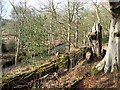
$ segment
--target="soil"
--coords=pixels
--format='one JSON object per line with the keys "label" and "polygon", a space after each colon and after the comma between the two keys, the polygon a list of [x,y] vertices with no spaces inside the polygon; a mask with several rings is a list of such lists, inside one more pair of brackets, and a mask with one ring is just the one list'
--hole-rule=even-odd
{"label": "soil", "polygon": [[76,90],[78,90],[78,87],[80,90],[80,88],[84,89],[82,88],[119,88],[120,86],[120,73],[118,72],[111,73],[105,74],[103,73],[105,72],[101,72],[96,75],[93,75],[91,72],[92,67],[96,65],[98,62],[99,64],[99,61],[89,64],[85,63],[84,61],[80,61],[74,68],[70,69],[71,70],[65,73],[63,74],[65,75],[59,76],[59,74],[56,78],[49,80],[47,83],[46,81],[44,82],[43,83],[42,87],[45,88],[67,88],[71,86],[74,81],[81,77],[84,77],[84,79],[82,80],[75,86]]}
{"label": "soil", "polygon": [[[76,66],[72,68],[71,67],[69,71],[68,71],[65,69],[63,73],[56,72],[52,74],[54,74],[53,77],[49,78],[48,79],[50,80],[45,80],[40,83],[42,83],[41,86],[43,88],[66,88],[71,87],[72,84],[77,80],[81,78],[84,78],[78,82],[75,87],[76,89],[77,90],[81,88],[83,89],[84,88],[120,88],[120,72],[116,72],[112,73],[104,74],[104,72],[101,72],[96,75],[93,74],[92,71],[91,71],[94,66],[100,62],[100,61],[103,57],[98,57],[101,59],[99,60],[97,59],[93,62],[92,63],[88,63],[84,60],[80,60]],[[16,68],[14,68],[14,65],[12,69],[3,70],[3,76],[8,75],[13,75],[17,73],[18,71],[20,74],[20,70],[22,72],[27,70],[28,68],[30,69],[33,67],[31,66],[26,66],[21,68],[21,65]]]}
{"label": "soil", "polygon": [[114,73],[105,74],[102,72],[97,75],[96,76],[92,75],[88,75],[83,81],[79,82],[79,83],[76,88],[116,88],[120,87],[120,82],[119,77],[120,79],[120,73],[116,73],[118,72]]}

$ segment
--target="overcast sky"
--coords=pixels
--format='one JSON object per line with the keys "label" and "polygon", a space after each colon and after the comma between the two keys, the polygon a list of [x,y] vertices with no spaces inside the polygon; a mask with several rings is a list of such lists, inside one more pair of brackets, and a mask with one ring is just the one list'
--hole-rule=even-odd
{"label": "overcast sky", "polygon": [[[5,2],[3,3],[7,12],[7,14],[3,17],[7,19],[10,19],[9,15],[10,16],[10,13],[12,9],[12,6],[10,5],[9,0],[5,0]],[[38,0],[28,0],[27,4],[28,6],[36,7],[37,8],[38,7]],[[14,0],[16,5],[20,0]],[[11,2],[12,0],[10,0]],[[44,1],[44,0],[41,1]],[[4,0],[3,0],[4,1]],[[21,1],[22,1],[22,0]]]}
{"label": "overcast sky", "polygon": [[[42,3],[44,4],[47,3],[48,0],[29,0],[27,1],[27,6],[31,6],[31,7],[34,7],[38,9],[39,8],[39,3],[41,2]],[[7,11],[7,14],[3,17],[7,19],[10,19],[9,15],[10,16],[10,13],[12,9],[12,6],[10,5],[9,0],[6,0],[6,2],[4,3],[5,6]],[[55,3],[60,2],[64,3],[67,2],[67,0],[54,0]],[[88,2],[89,4],[90,0],[80,0],[80,1]],[[16,5],[19,1],[22,1],[22,0],[14,0],[16,2]],[[101,0],[97,0],[97,1],[101,1]],[[3,0],[4,2],[5,0]],[[10,0],[11,2],[12,0]],[[93,0],[96,1],[96,0]],[[24,1],[24,0],[23,1]]]}

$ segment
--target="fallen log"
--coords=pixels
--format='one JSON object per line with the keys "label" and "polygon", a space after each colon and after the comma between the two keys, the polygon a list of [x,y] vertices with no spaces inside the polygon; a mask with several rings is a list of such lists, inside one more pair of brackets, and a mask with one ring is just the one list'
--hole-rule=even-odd
{"label": "fallen log", "polygon": [[69,90],[76,90],[76,87],[78,83],[84,79],[84,77],[79,77],[81,78],[77,78],[71,85],[68,89]]}
{"label": "fallen log", "polygon": [[64,66],[67,61],[68,61],[65,55],[64,57],[63,57],[58,60],[52,62],[46,65],[40,66],[39,68],[32,70],[27,71],[16,75],[15,76],[7,77],[3,77],[2,80],[2,90],[12,90],[17,88],[18,89],[24,89],[32,87],[33,86],[29,86],[32,84],[29,85],[28,83],[32,81],[36,81],[35,80],[40,78],[46,75],[47,74],[55,72],[59,71],[58,70],[60,65],[63,65]]}
{"label": "fallen log", "polygon": [[[20,89],[20,90],[32,88],[34,85],[35,82],[36,84],[36,88],[38,85],[40,89],[41,84],[41,80],[42,82],[41,78],[48,74],[53,74],[51,73],[57,72],[59,75],[59,71],[61,73],[63,70],[63,73],[65,69],[69,69],[70,68],[69,65],[74,63],[70,63],[70,61],[67,54],[63,55],[65,54],[59,55],[59,58],[56,60],[50,62],[50,63],[43,65],[39,67],[38,68],[23,72],[13,76],[3,76],[2,79],[2,90],[9,90]],[[79,62],[80,59],[81,61],[81,56],[83,56],[87,49],[86,48],[80,49],[77,53],[70,57],[74,57],[72,58],[74,62],[75,59],[77,61],[75,61],[76,63]],[[45,77],[44,79],[46,79]],[[62,67],[62,70],[61,69]]]}

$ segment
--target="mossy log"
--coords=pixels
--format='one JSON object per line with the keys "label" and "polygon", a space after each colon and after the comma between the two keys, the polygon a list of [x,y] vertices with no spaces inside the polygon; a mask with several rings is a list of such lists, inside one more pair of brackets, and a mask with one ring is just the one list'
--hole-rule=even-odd
{"label": "mossy log", "polygon": [[[59,68],[59,65],[63,64],[64,66],[65,64],[68,60],[67,59],[65,55],[64,57],[63,57],[58,60],[52,62],[48,64],[41,66],[38,68],[34,70],[30,70],[16,75],[15,76],[7,77],[3,77],[2,80],[2,90],[12,90],[17,88],[13,88],[16,87],[18,88],[16,89],[22,89],[31,88],[32,86],[33,85],[29,83],[32,82],[36,81],[36,79],[38,79],[46,75],[47,74],[54,73],[52,72],[57,72]],[[18,85],[20,87],[17,87]]]}
{"label": "mossy log", "polygon": [[[41,66],[36,69],[31,70],[21,73],[18,74],[14,76],[5,76],[7,77],[3,76],[2,79],[2,90],[6,90],[21,89],[32,88],[34,83],[37,83],[38,81],[39,85],[36,86],[40,86],[40,84],[39,82],[42,82],[39,80],[41,80],[40,78],[45,76],[47,74],[51,74],[55,72],[59,72],[60,69],[60,72],[62,67],[63,69],[63,73],[65,68],[66,69],[71,68],[67,65],[69,65],[69,60],[68,56],[67,54],[63,55],[62,53],[58,59],[51,62],[47,64]],[[84,54],[86,50],[84,47],[83,49],[81,49],[74,55],[69,58],[73,57],[72,58],[74,62],[74,60],[77,60],[77,63],[80,59],[81,61],[81,55],[85,55]],[[70,64],[74,64],[72,63],[70,63]]]}
{"label": "mossy log", "polygon": [[72,59],[72,67],[74,67],[79,61],[80,60],[86,60],[88,62],[86,63],[91,63],[92,62],[94,58],[92,49],[90,48],[92,47],[82,46],[84,47],[80,47],[78,51],[76,52],[71,53],[70,59],[71,57]]}
{"label": "mossy log", "polygon": [[70,90],[75,90],[78,83],[84,79],[84,77],[79,77],[81,78],[78,78],[74,81],[73,82],[69,88],[67,89]]}

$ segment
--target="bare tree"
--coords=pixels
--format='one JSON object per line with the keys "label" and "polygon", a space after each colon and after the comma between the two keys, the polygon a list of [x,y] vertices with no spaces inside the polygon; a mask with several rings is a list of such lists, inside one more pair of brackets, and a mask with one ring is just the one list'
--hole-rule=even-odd
{"label": "bare tree", "polygon": [[5,2],[7,1],[1,0],[0,1],[0,57],[2,57],[2,27],[3,21],[2,23],[3,18],[6,14]]}
{"label": "bare tree", "polygon": [[0,56],[2,56],[2,48],[1,50],[2,46],[2,29],[1,31],[2,20],[1,22],[2,18],[1,14],[2,12],[2,1],[0,1]]}
{"label": "bare tree", "polygon": [[[1,26],[2,26],[2,20],[3,18],[6,15],[6,9],[5,9],[5,5],[4,5],[5,4],[5,1],[4,0],[0,0],[0,33],[2,38],[2,30],[1,30],[2,29]],[[0,41],[2,41],[0,40]],[[0,48],[2,48],[0,47]],[[1,39],[1,38],[0,38]],[[2,43],[2,42],[1,42]],[[0,50],[1,50],[1,49]]]}
{"label": "bare tree", "polygon": [[[0,16],[0,62],[3,62],[1,61],[2,59],[2,36],[1,23],[1,14]],[[2,78],[2,71],[0,74],[0,78]],[[0,66],[0,70],[3,71],[1,69],[3,68]],[[2,3],[3,2],[0,2],[0,7]],[[0,83],[2,83],[2,80],[0,80]],[[1,89],[1,88],[0,87],[0,89]]]}
{"label": "bare tree", "polygon": [[0,19],[6,15],[7,9],[6,10],[5,5],[6,1],[4,0],[0,0]]}
{"label": "bare tree", "polygon": [[54,31],[53,30],[54,25],[54,21],[56,17],[56,11],[54,3],[54,0],[52,0],[49,2],[50,4],[49,8],[50,6],[50,11],[49,9],[51,16],[50,20],[50,24],[49,37],[47,38],[50,38],[50,46],[51,46],[54,40],[53,41],[54,36],[53,38]]}
{"label": "bare tree", "polygon": [[96,13],[97,21],[98,25],[97,26],[99,31],[97,31],[97,36],[98,48],[98,52],[96,52],[100,55],[101,54],[102,46],[102,28],[98,28],[101,27],[102,27],[101,24],[101,20],[99,8],[101,6],[97,4],[97,1],[95,2],[92,0],[94,8]]}
{"label": "bare tree", "polygon": [[97,0],[96,1],[95,3],[93,0],[92,1],[93,5],[96,12],[96,14],[98,22],[99,24],[101,21],[99,9],[100,5],[97,4]]}
{"label": "bare tree", "polygon": [[78,2],[79,4],[78,0],[76,0],[76,19],[77,17],[76,22],[76,29],[75,38],[76,44],[76,48],[78,48],[78,35],[79,37],[78,33],[79,29],[78,31],[79,27],[79,14],[78,16],[79,12],[79,6]]}
{"label": "bare tree", "polygon": [[[0,0],[0,62],[2,62],[2,20],[6,13],[5,5],[3,4],[5,4],[5,0]],[[1,70],[2,68],[2,63],[0,63],[0,71],[3,71]],[[2,78],[2,72],[0,72],[0,78]],[[0,83],[2,83],[2,80],[0,80]],[[0,88],[1,90],[1,86]]]}
{"label": "bare tree", "polygon": [[19,15],[19,10],[18,12],[16,6],[15,8],[14,0],[13,1],[12,3],[10,0],[9,1],[12,6],[15,13],[17,19],[19,20],[20,26],[18,29],[17,34],[18,32],[18,37],[16,37],[16,48],[15,61],[15,67],[17,64],[18,55],[20,47],[20,43],[21,39],[20,41],[21,37],[21,31],[24,26],[23,23],[24,25],[24,21],[26,17],[25,16],[26,8],[27,0],[24,0],[24,8],[25,8],[22,12],[22,17],[20,13]]}
{"label": "bare tree", "polygon": [[68,51],[70,54],[70,47],[71,37],[70,33],[71,29],[71,19],[70,6],[70,1],[68,0]]}
{"label": "bare tree", "polygon": [[108,47],[105,57],[103,59],[96,67],[98,70],[103,70],[103,68],[105,73],[106,73],[110,70],[112,72],[116,70],[119,70],[120,68],[120,0],[109,0],[109,3],[112,16],[110,28],[109,34],[109,38]]}

